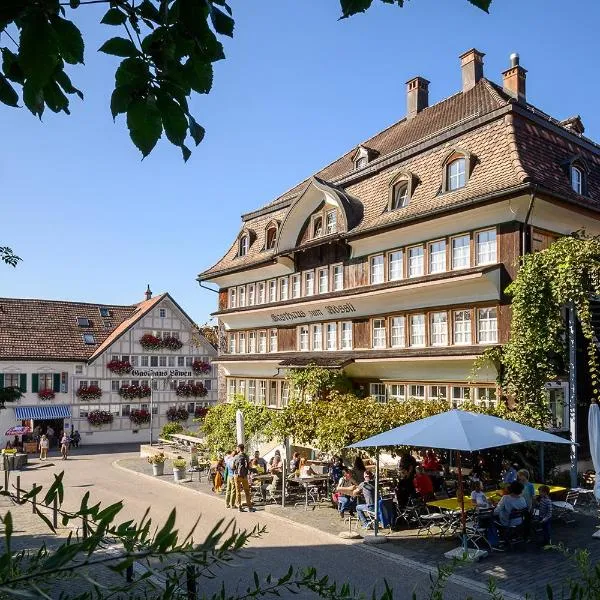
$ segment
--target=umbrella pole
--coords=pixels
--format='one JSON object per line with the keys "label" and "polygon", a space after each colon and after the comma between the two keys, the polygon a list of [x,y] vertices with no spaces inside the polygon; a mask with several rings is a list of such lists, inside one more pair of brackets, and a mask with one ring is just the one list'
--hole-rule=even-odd
{"label": "umbrella pole", "polygon": [[378,525],[379,517],[378,512],[378,508],[379,476],[379,449],[380,448],[376,447],[375,452],[376,456],[375,475],[374,510],[374,516],[375,514],[374,523],[374,535],[377,536],[378,534]]}
{"label": "umbrella pole", "polygon": [[461,521],[462,537],[463,549],[466,554],[467,550],[466,520],[466,518],[464,503],[464,491],[460,451],[456,451],[456,462],[458,477],[458,487],[457,498],[459,502],[461,513]]}

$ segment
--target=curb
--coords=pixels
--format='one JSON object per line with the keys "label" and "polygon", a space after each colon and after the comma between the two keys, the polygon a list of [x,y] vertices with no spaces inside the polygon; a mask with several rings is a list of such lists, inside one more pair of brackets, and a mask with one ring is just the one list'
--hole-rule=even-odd
{"label": "curb", "polygon": [[[336,542],[355,547],[360,551],[376,555],[389,561],[428,575],[438,576],[438,568],[430,566],[385,550],[383,548],[362,543],[362,540],[346,540],[328,532],[324,532],[304,523],[298,523],[280,515],[275,514],[268,510],[264,510],[270,517],[302,529],[313,532],[317,531],[321,534],[327,536]],[[448,579],[448,583],[459,585],[469,590],[489,595],[488,585],[471,578],[453,574]],[[111,464],[116,468],[138,476],[161,482],[170,486],[175,486],[173,482],[157,478],[151,475],[134,471],[119,464],[119,459]],[[510,592],[498,587],[497,590],[505,600],[525,600],[526,597]],[[178,486],[180,489],[184,489],[194,494],[199,494],[217,500],[213,495],[202,491]]]}

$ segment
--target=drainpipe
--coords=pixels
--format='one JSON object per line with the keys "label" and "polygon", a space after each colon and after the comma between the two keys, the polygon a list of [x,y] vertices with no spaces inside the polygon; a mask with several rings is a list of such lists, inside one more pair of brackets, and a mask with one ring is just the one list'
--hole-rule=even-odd
{"label": "drainpipe", "polygon": [[207,290],[211,291],[215,293],[219,293],[219,291],[220,290],[211,288],[205,285],[204,286],[202,281],[198,281],[200,287]]}
{"label": "drainpipe", "polygon": [[530,197],[530,201],[528,209],[523,226],[522,239],[521,256],[525,256],[526,252],[527,229],[533,208],[536,197],[537,185],[535,185],[531,193]]}

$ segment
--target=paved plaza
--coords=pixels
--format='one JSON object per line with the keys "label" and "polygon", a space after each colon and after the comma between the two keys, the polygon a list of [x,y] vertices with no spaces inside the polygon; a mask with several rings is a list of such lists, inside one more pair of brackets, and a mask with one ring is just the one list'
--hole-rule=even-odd
{"label": "paved plaza", "polygon": [[[174,506],[178,511],[177,525],[185,532],[198,516],[202,515],[196,540],[208,533],[218,519],[236,519],[238,526],[250,528],[257,524],[267,526],[267,533],[259,539],[252,540],[243,560],[223,572],[230,589],[243,588],[255,570],[262,574],[284,572],[290,566],[314,566],[337,581],[348,581],[368,595],[374,587],[381,591],[384,578],[394,588],[395,598],[408,598],[415,590],[418,598],[428,597],[430,574],[436,571],[438,564],[448,564],[442,554],[457,544],[452,540],[414,538],[404,532],[392,534],[383,546],[372,548],[359,541],[344,541],[337,535],[346,528],[332,508],[321,508],[306,511],[301,507],[270,506],[253,514],[227,510],[222,497],[212,493],[208,481],[198,481],[198,474],[193,474],[194,480],[176,485],[167,462],[164,477],[152,478],[150,464],[139,458],[138,445],[129,445],[116,448],[95,447],[79,448],[66,463],[55,458],[44,464],[32,458],[29,467],[20,474],[22,487],[31,487],[33,482],[48,486],[55,473],[65,470],[65,508],[75,509],[82,495],[89,490],[93,499],[106,503],[122,499],[126,502],[123,517],[139,518],[147,507],[151,506],[151,516],[161,523]],[[479,563],[458,566],[443,596],[450,600],[470,597],[476,599],[490,597],[484,591],[492,575],[508,599],[522,597],[527,593],[542,598],[547,581],[559,588],[576,571],[559,551],[546,551],[531,545],[511,553],[496,553]],[[596,523],[595,516],[580,514],[573,525],[556,525],[553,539],[570,547],[588,548],[593,560],[600,560],[600,541],[590,538]],[[39,535],[52,543],[52,538],[41,524],[33,518],[29,510],[13,508],[22,545],[28,547]],[[202,587],[205,593],[215,590],[222,580],[218,578]]]}

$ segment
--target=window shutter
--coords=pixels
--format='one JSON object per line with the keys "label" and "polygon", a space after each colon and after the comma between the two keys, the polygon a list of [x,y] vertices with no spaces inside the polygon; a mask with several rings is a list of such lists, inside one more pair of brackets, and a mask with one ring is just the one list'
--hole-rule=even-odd
{"label": "window shutter", "polygon": [[61,378],[60,373],[54,373],[53,376],[53,391],[56,392],[60,392],[60,388]]}
{"label": "window shutter", "polygon": [[32,374],[32,392],[37,393],[39,390],[39,376],[37,373],[33,373],[35,374]]}
{"label": "window shutter", "polygon": [[2,373],[0,373],[0,389],[4,388],[4,374]]}
{"label": "window shutter", "polygon": [[24,393],[27,391],[27,375],[25,374],[20,374],[20,391]]}

